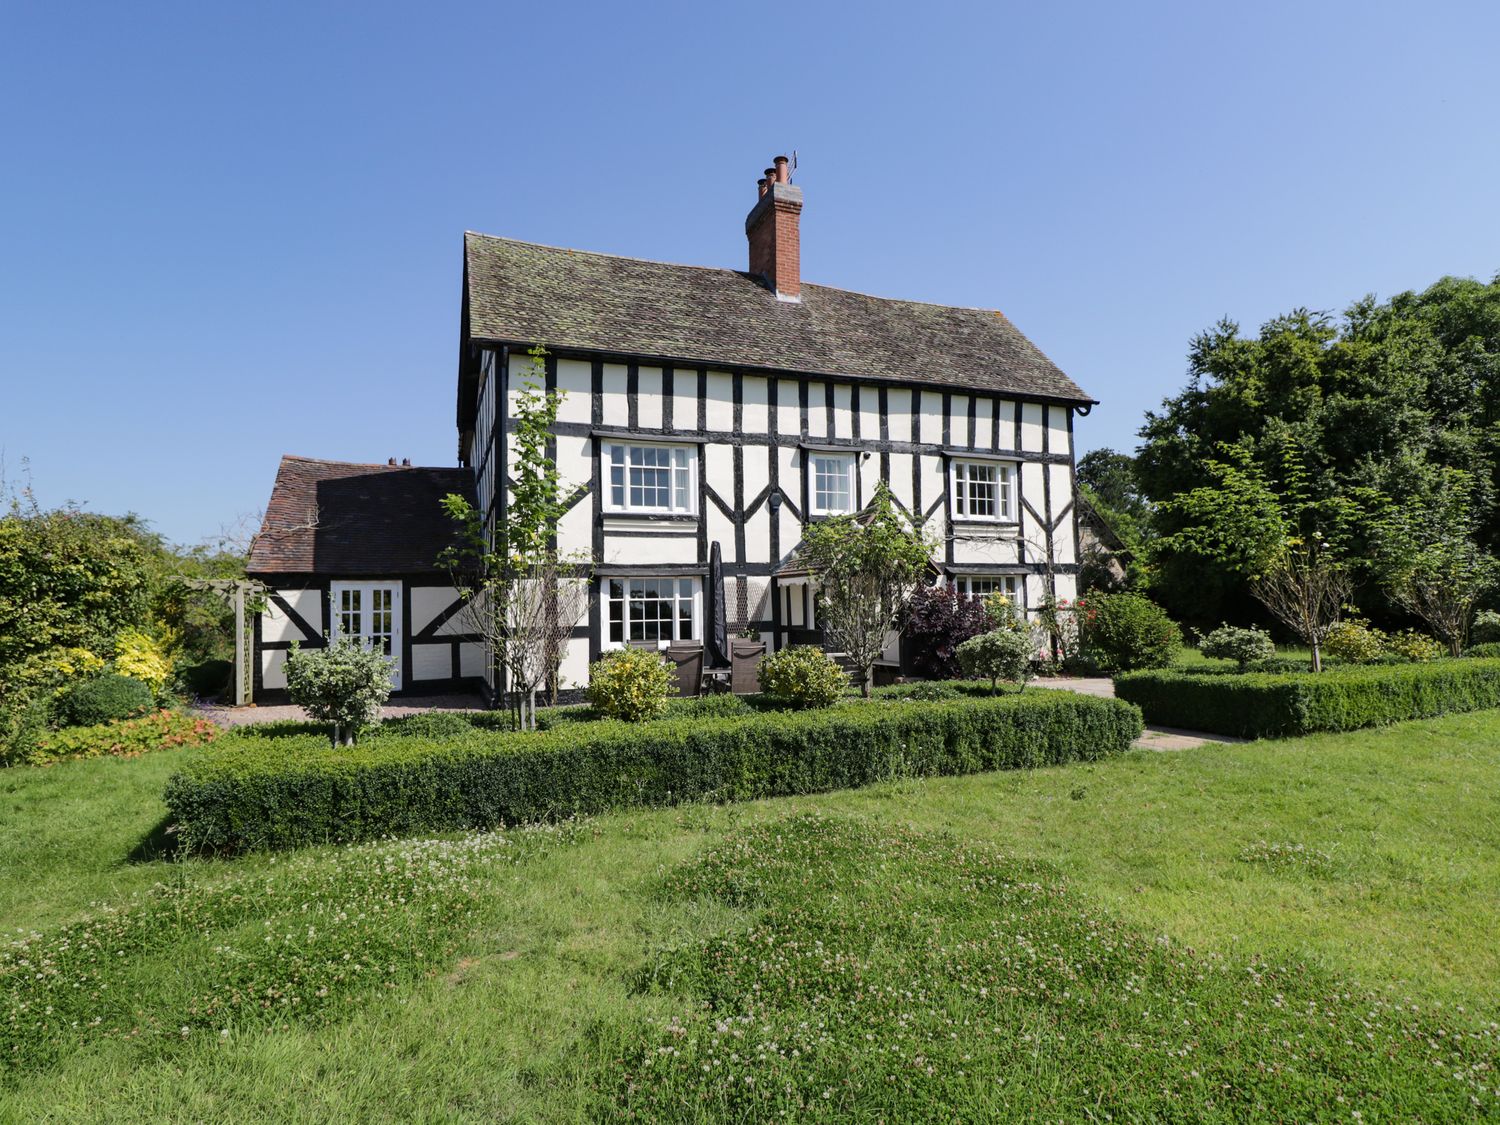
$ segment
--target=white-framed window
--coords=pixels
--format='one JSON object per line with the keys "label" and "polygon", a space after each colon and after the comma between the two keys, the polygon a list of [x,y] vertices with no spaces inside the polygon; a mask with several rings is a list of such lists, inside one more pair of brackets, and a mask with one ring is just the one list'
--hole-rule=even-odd
{"label": "white-framed window", "polygon": [[814,515],[849,514],[856,508],[856,487],[855,458],[853,453],[835,453],[809,450],[808,456],[810,468],[809,501],[810,513]]}
{"label": "white-framed window", "polygon": [[606,476],[606,511],[631,512],[669,514],[697,514],[697,455],[695,447],[611,442],[604,445],[601,454]]}
{"label": "white-framed window", "polygon": [[1024,582],[1021,575],[955,575],[952,579],[953,586],[961,594],[973,597],[986,597],[994,593],[1004,594],[1018,607],[1024,607]]}
{"label": "white-framed window", "polygon": [[620,577],[606,579],[607,617],[607,641],[613,644],[624,644],[631,641],[664,642],[697,640],[701,638],[701,581],[695,578],[665,577]]}
{"label": "white-framed window", "polygon": [[951,481],[954,516],[961,519],[1004,521],[1014,520],[1015,488],[1016,478],[1015,465],[1003,462],[954,460],[951,467]]}

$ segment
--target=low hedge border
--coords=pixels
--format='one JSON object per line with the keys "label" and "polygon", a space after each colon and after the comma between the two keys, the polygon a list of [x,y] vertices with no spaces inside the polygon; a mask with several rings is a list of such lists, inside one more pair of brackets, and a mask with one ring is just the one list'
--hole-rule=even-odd
{"label": "low hedge border", "polygon": [[602,721],[524,735],[481,731],[450,739],[383,738],[336,750],[319,736],[230,740],[170,778],[164,797],[183,841],[193,848],[216,851],[290,847],[450,830],[470,830],[641,805],[668,805],[699,800],[728,801],[823,792],[900,777],[951,775],[1095,759],[1126,751],[1143,730],[1139,711],[1129,704],[1059,692],[1041,692],[982,700],[847,703],[827,710],[724,718],[664,720],[644,725]]}
{"label": "low hedge border", "polygon": [[1232,673],[1213,669],[1134,672],[1115,677],[1116,697],[1138,705],[1149,723],[1248,738],[1276,738],[1319,732],[1336,732],[1500,706],[1500,659],[1446,659],[1423,664],[1343,666],[1315,674]]}

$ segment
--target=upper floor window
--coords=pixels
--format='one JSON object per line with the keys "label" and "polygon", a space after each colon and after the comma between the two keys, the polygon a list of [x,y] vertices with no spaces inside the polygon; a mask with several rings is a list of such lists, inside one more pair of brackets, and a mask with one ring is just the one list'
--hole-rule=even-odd
{"label": "upper floor window", "polygon": [[616,512],[695,514],[697,509],[696,452],[692,447],[639,444],[607,443],[601,453],[609,476],[606,510]]}
{"label": "upper floor window", "polygon": [[1002,462],[954,460],[951,469],[954,516],[963,519],[1004,521],[1014,519],[1015,466]]}
{"label": "upper floor window", "polygon": [[855,511],[856,491],[854,454],[812,452],[808,454],[811,463],[810,512],[814,515],[846,514]]}

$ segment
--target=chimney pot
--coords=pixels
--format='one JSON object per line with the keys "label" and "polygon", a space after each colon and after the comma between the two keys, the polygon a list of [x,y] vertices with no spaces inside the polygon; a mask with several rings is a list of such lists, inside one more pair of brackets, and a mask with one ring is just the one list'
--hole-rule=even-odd
{"label": "chimney pot", "polygon": [[800,215],[802,208],[802,190],[789,184],[787,157],[775,157],[774,166],[765,170],[765,178],[758,182],[759,197],[746,220],[746,232],[749,245],[749,272],[763,279],[781,300],[800,301]]}
{"label": "chimney pot", "polygon": [[769,187],[768,181],[764,178],[757,180],[758,197],[763,197],[766,193]]}
{"label": "chimney pot", "polygon": [[411,467],[412,463],[410,458],[403,458],[401,462],[402,467]]}
{"label": "chimney pot", "polygon": [[389,467],[393,467],[397,466],[397,459],[393,456],[388,458],[387,464]]}

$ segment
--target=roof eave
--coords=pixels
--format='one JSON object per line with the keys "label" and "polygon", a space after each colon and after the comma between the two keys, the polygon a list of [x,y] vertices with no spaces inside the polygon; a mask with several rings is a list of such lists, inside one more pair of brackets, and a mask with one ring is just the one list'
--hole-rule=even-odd
{"label": "roof eave", "polygon": [[[653,364],[688,364],[726,370],[814,378],[869,382],[894,386],[911,386],[910,381],[888,376],[821,370],[807,370],[768,366],[703,356],[656,354],[564,344],[550,344],[540,341],[513,338],[469,335],[468,344],[484,347],[508,346],[523,349],[540,345],[556,355],[569,354],[592,358],[613,356],[629,361]],[[996,391],[955,382],[951,383],[922,383],[922,388],[961,390],[1042,403],[1052,403],[1090,409],[1100,401],[1084,394],[1074,397],[1027,390]]]}

